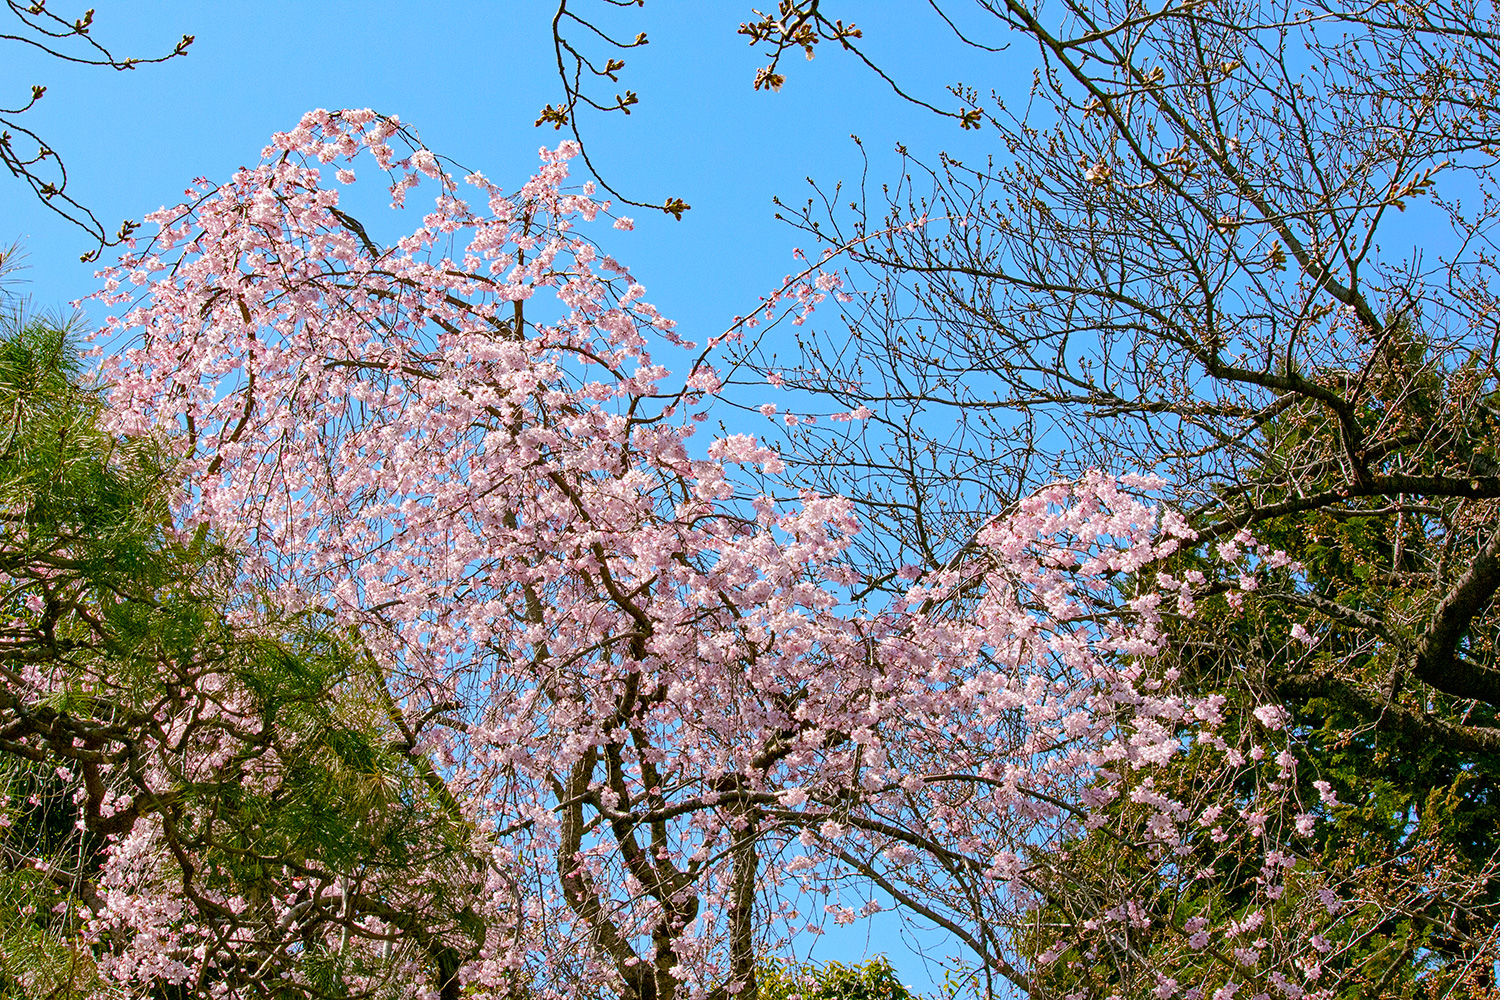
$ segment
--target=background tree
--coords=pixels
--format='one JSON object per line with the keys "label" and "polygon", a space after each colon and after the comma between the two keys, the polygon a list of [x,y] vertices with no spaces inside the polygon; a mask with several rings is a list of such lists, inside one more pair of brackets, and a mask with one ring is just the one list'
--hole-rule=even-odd
{"label": "background tree", "polygon": [[914,995],[901,983],[887,958],[877,957],[858,964],[848,965],[832,961],[823,965],[771,962],[762,965],[758,981],[758,996],[763,1000],[789,1000],[794,996],[806,1000],[915,1000]]}
{"label": "background tree", "polygon": [[[3,779],[0,977],[16,996],[84,996],[131,977],[200,993],[270,984],[280,989],[291,974],[323,995],[347,992],[347,976],[379,967],[387,976],[414,959],[441,967],[453,917],[443,908],[464,883],[450,871],[468,858],[467,826],[429,789],[430,765],[413,763],[362,666],[356,643],[325,628],[315,613],[286,618],[237,584],[237,560],[206,528],[177,530],[170,511],[180,483],[169,455],[153,437],[119,438],[98,429],[103,397],[87,380],[65,325],[15,314],[0,344],[0,407],[7,414],[0,454],[5,624],[0,636],[0,775]],[[195,921],[212,928],[199,953],[228,955],[206,979],[188,976],[178,927]],[[444,873],[442,896],[428,902],[421,925],[403,916],[434,867]],[[371,931],[372,914],[392,917],[385,931]],[[161,851],[143,861],[141,848],[155,842]]]}

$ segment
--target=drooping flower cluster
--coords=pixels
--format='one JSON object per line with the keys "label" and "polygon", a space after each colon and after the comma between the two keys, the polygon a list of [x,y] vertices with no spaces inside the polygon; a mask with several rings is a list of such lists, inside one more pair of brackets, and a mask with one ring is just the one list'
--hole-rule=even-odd
{"label": "drooping flower cluster", "polygon": [[[990,914],[1023,914],[1057,889],[1044,863],[1127,796],[1169,866],[1173,849],[1213,828],[1150,776],[1214,737],[1222,702],[1186,695],[1153,667],[1170,615],[1192,614],[1191,587],[1150,572],[1193,535],[1142,497],[1154,483],[1096,475],[1045,491],[991,524],[941,573],[915,573],[903,600],[888,608],[850,608],[844,548],[860,528],[846,500],[804,493],[791,503],[739,490],[736,465],[780,472],[780,456],[749,435],[725,436],[695,454],[688,410],[720,387],[705,355],[673,389],[650,347],[681,343],[625,269],[578,233],[608,206],[565,188],[570,147],[543,152],[541,172],[512,196],[474,174],[464,188],[393,118],[316,111],[268,147],[262,164],[153,217],[161,232],[108,273],[105,297],[118,308],[105,336],[128,346],[106,360],[117,433],[169,433],[182,454],[181,529],[208,524],[246,552],[245,579],[288,612],[324,616],[356,640],[373,728],[462,843],[379,870],[350,853],[260,863],[254,892],[225,876],[182,891],[174,876],[196,849],[172,813],[142,821],[109,851],[95,934],[114,943],[104,970],[133,989],[162,980],[247,996],[266,982],[309,985],[329,970],[372,989],[402,969],[413,993],[570,996],[583,987],[660,998],[746,989],[765,946],[810,925],[798,895],[833,893],[851,871],[898,903],[920,906],[1001,970],[1016,942],[982,930]],[[387,248],[340,206],[360,156],[389,173],[394,202],[425,182],[439,189],[419,227]],[[1150,921],[1139,901],[1122,895],[1101,911],[1106,922]],[[825,903],[840,922],[884,905],[869,895]],[[204,744],[197,766],[212,770],[233,747]]]}

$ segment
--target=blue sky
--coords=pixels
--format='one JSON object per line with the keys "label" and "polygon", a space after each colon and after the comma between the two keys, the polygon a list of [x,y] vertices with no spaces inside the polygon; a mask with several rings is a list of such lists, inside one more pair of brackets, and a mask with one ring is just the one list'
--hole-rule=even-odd
{"label": "blue sky", "polygon": [[[8,46],[0,63],[0,99],[12,104],[36,82],[49,91],[26,121],[64,155],[72,177],[70,191],[111,226],[177,200],[192,177],[223,178],[238,165],[254,162],[271,132],[289,128],[308,108],[373,107],[414,124],[427,146],[506,185],[520,184],[536,165],[536,149],[564,136],[533,124],[542,106],[559,98],[546,0],[522,3],[396,2],[167,2],[100,4],[93,33],[123,54],[164,53],[183,32],[197,36],[188,57],[126,73],[66,65]],[[621,83],[642,96],[632,116],[594,116],[586,125],[591,155],[617,189],[643,202],[679,196],[694,206],[681,221],[635,209],[636,232],[616,235],[607,249],[631,266],[654,302],[695,340],[719,331],[794,268],[795,233],[773,219],[772,195],[795,201],[806,196],[808,175],[825,183],[856,176],[860,163],[851,133],[864,139],[877,181],[890,174],[897,140],[930,157],[942,148],[967,156],[985,148],[984,139],[894,99],[886,85],[829,47],[812,63],[792,56],[788,83],[780,93],[752,91],[753,70],[764,62],[735,31],[751,14],[749,0],[656,0],[612,18],[623,35],[645,30],[652,42],[628,55]],[[988,87],[1022,68],[1020,87],[1029,83],[1029,68],[1014,53],[965,59],[924,3],[863,1],[850,5],[872,52],[934,104],[957,105],[943,88],[958,79]],[[38,306],[58,305],[93,290],[92,266],[77,263],[87,239],[39,207],[20,184],[0,182],[0,240],[23,239],[31,265],[25,290]],[[584,0],[580,13],[604,6]]]}
{"label": "blue sky", "polygon": [[[94,34],[121,55],[149,56],[168,51],[184,32],[197,36],[188,57],[127,73],[64,65],[12,45],[0,50],[0,104],[14,106],[37,83],[49,91],[25,122],[64,156],[72,176],[69,191],[111,227],[177,200],[194,176],[223,179],[238,165],[253,163],[272,132],[291,127],[308,108],[370,107],[412,123],[430,148],[511,188],[533,171],[538,146],[555,144],[563,134],[532,126],[542,106],[559,99],[547,3],[344,0],[96,3]],[[633,114],[586,119],[591,156],[617,189],[644,202],[679,196],[694,206],[681,221],[635,209],[636,231],[608,235],[607,250],[629,264],[651,299],[691,339],[704,340],[750,309],[792,269],[797,234],[773,218],[772,196],[796,203],[807,196],[807,176],[825,184],[856,179],[862,164],[850,133],[863,138],[875,186],[893,176],[897,141],[929,161],[942,149],[966,159],[987,151],[990,134],[970,132],[895,99],[885,83],[825,44],[812,63],[795,54],[785,64],[790,79],[780,93],[754,92],[750,83],[762,59],[735,33],[754,0],[651,0],[647,7],[613,14],[620,34],[649,33],[650,45],[629,54],[621,83],[642,97]],[[829,10],[861,25],[869,53],[913,91],[942,107],[957,107],[944,88],[959,81],[1023,100],[1035,60],[1022,45],[995,56],[961,48],[925,4],[911,0],[850,0]],[[57,308],[94,290],[93,268],[77,261],[88,237],[42,209],[23,185],[0,179],[0,245],[21,240],[30,266],[20,289],[39,308]],[[828,935],[816,957],[856,959],[868,951],[889,953],[908,984],[929,989],[929,971],[896,935],[893,920],[880,920]],[[57,12],[77,16],[86,4],[52,0]],[[581,14],[605,5],[574,0]]]}

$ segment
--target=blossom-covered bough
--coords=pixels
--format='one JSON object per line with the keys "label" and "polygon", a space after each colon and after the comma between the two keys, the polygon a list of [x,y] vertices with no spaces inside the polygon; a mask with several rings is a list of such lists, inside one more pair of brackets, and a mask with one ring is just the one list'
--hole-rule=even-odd
{"label": "blossom-covered bough", "polygon": [[[1113,955],[1125,969],[1147,930],[1193,960],[1200,988],[1259,982],[1318,988],[1316,929],[1339,921],[1324,874],[1298,866],[1294,845],[1324,806],[1300,804],[1277,708],[1225,724],[1221,697],[1184,695],[1158,657],[1198,599],[1249,573],[1290,581],[1286,558],[1242,537],[1204,571],[1169,572],[1193,532],[1149,501],[1153,481],[1094,474],[1048,489],[993,520],[958,557],[887,605],[859,607],[845,550],[860,527],[840,497],[756,494],[740,472],[780,474],[780,456],[748,435],[690,441],[720,381],[704,352],[675,385],[650,350],[694,350],[648,302],[628,271],[578,232],[608,207],[565,187],[569,146],[543,152],[541,172],[512,196],[477,174],[456,182],[395,118],[315,111],[269,146],[261,163],[153,218],[160,230],[107,274],[107,430],[119,440],[160,439],[179,456],[171,532],[185,547],[222,537],[240,554],[218,630],[262,651],[290,632],[310,636],[265,667],[218,666],[171,681],[147,731],[99,753],[97,782],[67,786],[102,850],[76,896],[101,994],[344,995],[726,997],[754,991],[756,962],[800,933],[895,905],[958,939],[982,992],[1040,992],[1034,974],[1063,955]],[[340,206],[341,195],[370,166],[389,172],[395,202],[423,183],[437,188],[420,228],[386,247]],[[1221,925],[1199,873],[1226,856],[1260,866],[1267,915],[1252,945]],[[1070,849],[1088,829],[1106,829],[1140,857],[1151,884],[1096,870]],[[1078,911],[1083,938],[1029,921],[1043,900]],[[1188,757],[1202,781],[1169,787],[1155,776]],[[14,697],[41,703],[55,693],[42,675]],[[1161,977],[1136,967],[1131,984],[1161,990]],[[40,626],[34,609],[17,620],[18,636]]]}

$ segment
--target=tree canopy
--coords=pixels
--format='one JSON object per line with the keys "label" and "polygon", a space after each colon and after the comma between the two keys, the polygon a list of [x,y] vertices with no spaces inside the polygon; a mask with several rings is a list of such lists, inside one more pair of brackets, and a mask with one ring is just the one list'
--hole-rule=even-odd
{"label": "tree canopy", "polygon": [[[906,159],[896,184],[822,197],[785,213],[826,251],[722,333],[689,340],[609,249],[613,203],[570,176],[583,154],[576,140],[542,152],[537,175],[514,188],[453,167],[396,118],[366,109],[310,112],[223,183],[199,181],[104,273],[91,370],[66,324],[15,314],[0,340],[1,777],[0,988],[19,995],[690,999],[910,996],[886,964],[798,969],[774,960],[803,935],[892,907],[959,948],[947,993],[991,997],[1482,997],[1496,989],[1500,848],[1497,833],[1500,337],[1491,293],[1497,14],[1489,4],[1297,6],[1231,1],[1005,3],[944,15],[960,45],[1032,44],[1041,66],[1024,111],[960,85],[934,112],[997,137],[988,162]],[[755,85],[779,90],[788,52],[864,54],[861,31],[819,0],[789,0],[741,28],[771,58]],[[399,237],[351,214],[353,192],[378,177],[395,207],[420,199],[426,214]],[[574,128],[588,98],[588,52],[557,34],[569,99],[543,121]]]}

